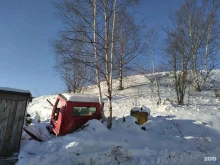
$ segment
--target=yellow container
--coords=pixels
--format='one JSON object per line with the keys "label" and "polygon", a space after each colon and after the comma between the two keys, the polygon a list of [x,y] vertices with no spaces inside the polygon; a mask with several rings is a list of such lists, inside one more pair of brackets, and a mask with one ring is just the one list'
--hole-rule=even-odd
{"label": "yellow container", "polygon": [[144,112],[132,111],[132,109],[130,115],[136,118],[138,122],[137,124],[142,125],[147,122],[148,114],[147,112]]}

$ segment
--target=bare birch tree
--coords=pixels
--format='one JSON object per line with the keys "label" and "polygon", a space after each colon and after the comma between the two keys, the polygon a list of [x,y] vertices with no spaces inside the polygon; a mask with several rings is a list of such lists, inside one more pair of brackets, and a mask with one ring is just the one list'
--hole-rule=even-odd
{"label": "bare birch tree", "polygon": [[[80,65],[84,66],[84,71],[89,74],[81,75],[85,77],[83,77],[83,83],[88,85],[95,82],[97,85],[99,93],[99,99],[100,105],[103,105],[102,96],[102,92],[100,83],[101,79],[100,71],[101,59],[101,55],[98,55],[100,47],[99,43],[97,41],[97,35],[99,40],[103,41],[98,31],[97,16],[98,18],[97,9],[97,0],[89,1],[91,0],[81,1],[75,1],[65,0],[53,4],[57,9],[57,13],[63,22],[66,27],[60,33],[59,39],[53,41],[54,49],[56,53],[57,57],[61,58],[67,62],[71,65],[76,67]],[[74,79],[73,70],[69,69],[68,68],[68,72],[65,73],[72,76],[72,77],[68,79]],[[82,49],[74,49],[75,45],[78,45]],[[103,107],[101,108],[102,118],[104,118]],[[60,67],[65,67],[65,65],[60,65]],[[82,74],[82,70],[77,73]]]}
{"label": "bare birch tree", "polygon": [[212,0],[204,0],[200,6],[197,0],[186,0],[184,4],[175,12],[176,26],[181,26],[185,32],[185,36],[187,40],[187,44],[191,58],[190,62],[191,64],[191,68],[193,83],[193,85],[196,91],[201,91],[203,86],[207,79],[211,71],[217,66],[216,57],[219,51],[219,38],[220,30],[218,14],[217,13],[219,9],[220,5],[220,1]]}
{"label": "bare birch tree", "polygon": [[172,31],[167,31],[168,36],[167,41],[167,49],[166,49],[168,60],[169,58],[169,62],[172,66],[173,75],[175,88],[177,100],[178,105],[183,105],[184,103],[184,99],[188,82],[187,78],[188,74],[187,69],[188,71],[190,64],[189,66],[190,57],[187,48],[186,41],[184,37],[185,35],[184,31],[180,28],[178,28]]}
{"label": "bare birch tree", "polygon": [[203,40],[203,42],[201,54],[202,59],[201,64],[199,75],[196,75],[199,77],[199,81],[196,82],[196,86],[198,91],[201,91],[204,84],[207,80],[211,71],[220,63],[217,59],[217,55],[219,54],[220,46],[220,24],[218,16],[218,14],[220,7],[220,1],[212,0],[204,0],[202,4],[202,10],[205,16],[202,27],[204,28],[204,32],[202,33],[201,40]]}
{"label": "bare birch tree", "polygon": [[[97,84],[99,91],[99,101],[101,106],[103,106],[102,93],[100,82],[100,65],[98,59],[97,44],[96,38],[97,32],[97,22],[96,24],[97,16],[97,4],[96,0],[94,0],[93,3],[93,10],[94,8],[93,13],[93,39],[94,47],[93,45],[94,50],[95,66],[96,74],[96,78]],[[102,114],[102,120],[104,117],[103,107],[101,108],[102,112],[101,112]]]}
{"label": "bare birch tree", "polygon": [[[96,83],[98,87],[99,91],[100,104],[102,104],[102,92],[100,82],[105,79],[107,86],[108,110],[109,109],[108,128],[111,128],[112,122],[112,83],[114,63],[115,54],[114,50],[115,42],[115,38],[116,19],[118,14],[120,10],[130,5],[136,1],[110,0],[92,0],[78,1],[64,0],[54,4],[58,11],[59,16],[65,24],[65,29],[61,31],[59,39],[54,41],[54,43],[59,43],[54,47],[57,52],[57,55],[66,58],[65,60],[71,61],[74,66],[75,62],[84,64],[94,72],[96,76]],[[77,50],[73,48],[76,43],[83,47],[83,49]]]}
{"label": "bare birch tree", "polygon": [[196,0],[186,0],[185,2],[178,10],[171,14],[172,28],[169,30],[167,30],[167,51],[168,58],[172,59],[170,62],[172,63],[175,83],[175,89],[176,91],[178,104],[184,104],[184,100],[185,90],[188,83],[192,83],[193,86],[196,91],[201,91],[203,86],[208,78],[211,71],[216,67],[217,63],[216,57],[219,52],[220,35],[219,20],[217,12],[218,12],[220,5],[220,1],[210,0],[211,1],[205,0],[200,3]]}
{"label": "bare birch tree", "polygon": [[109,75],[109,79],[108,77],[109,82],[107,82],[108,86],[108,101],[109,111],[110,115],[109,113],[109,118],[107,127],[110,128],[112,127],[112,79],[113,71],[113,67],[114,51],[113,53],[114,47],[114,38],[115,26],[116,10],[116,6],[117,0],[114,0],[113,13],[112,29],[111,38],[111,42],[110,59],[110,69],[109,74],[106,75]]}
{"label": "bare birch tree", "polygon": [[146,53],[150,58],[152,66],[152,71],[154,78],[155,86],[157,91],[158,99],[157,104],[160,105],[161,103],[160,88],[159,83],[159,79],[156,74],[155,71],[155,60],[156,54],[160,48],[159,47],[158,38],[158,34],[156,30],[155,29],[152,29],[148,30],[145,38],[146,42],[145,45],[145,49]]}
{"label": "bare birch tree", "polygon": [[132,63],[137,56],[142,53],[142,47],[141,42],[140,31],[141,27],[135,23],[135,21],[133,17],[129,12],[124,9],[121,9],[118,14],[116,21],[116,24],[117,28],[115,32],[115,66],[116,74],[119,80],[118,90],[122,90],[124,88],[123,85],[123,78],[125,74],[126,70],[131,70],[133,66],[132,67]]}
{"label": "bare birch tree", "polygon": [[[58,73],[65,84],[68,92],[79,93],[81,92],[81,90],[85,85],[87,83],[93,80],[89,78],[92,78],[88,75],[91,75],[91,73],[88,68],[85,62],[84,63],[78,62],[76,61],[84,60],[82,61],[86,61],[85,56],[84,59],[80,59],[83,57],[78,56],[74,63],[70,60],[72,59],[68,57],[71,56],[67,53],[63,53],[63,49],[61,49],[57,46],[59,45],[57,42],[53,44],[56,48],[56,52],[60,54],[59,56],[56,56],[55,64],[55,68]],[[82,48],[78,46],[80,45],[74,45],[74,48],[78,50]]]}

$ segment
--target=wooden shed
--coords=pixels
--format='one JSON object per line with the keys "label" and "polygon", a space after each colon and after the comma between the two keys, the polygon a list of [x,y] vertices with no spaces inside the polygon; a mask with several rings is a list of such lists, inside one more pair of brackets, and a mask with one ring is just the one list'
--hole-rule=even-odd
{"label": "wooden shed", "polygon": [[12,154],[19,151],[21,135],[22,134],[22,130],[25,117],[25,114],[28,103],[32,101],[31,98],[31,94],[29,91],[9,88],[4,88],[0,87],[0,156],[7,156],[14,155]]}

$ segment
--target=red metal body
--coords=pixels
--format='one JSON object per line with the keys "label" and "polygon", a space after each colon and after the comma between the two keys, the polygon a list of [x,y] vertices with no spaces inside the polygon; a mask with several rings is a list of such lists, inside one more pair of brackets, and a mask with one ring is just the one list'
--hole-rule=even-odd
{"label": "red metal body", "polygon": [[[49,131],[54,133],[57,135],[64,135],[72,132],[78,129],[83,125],[89,120],[94,119],[101,119],[101,107],[99,102],[97,101],[91,100],[84,100],[80,101],[80,98],[75,100],[73,98],[72,100],[67,98],[63,95],[59,94],[53,107],[51,118],[50,125],[47,127]],[[77,98],[77,94],[74,94],[74,97]]]}

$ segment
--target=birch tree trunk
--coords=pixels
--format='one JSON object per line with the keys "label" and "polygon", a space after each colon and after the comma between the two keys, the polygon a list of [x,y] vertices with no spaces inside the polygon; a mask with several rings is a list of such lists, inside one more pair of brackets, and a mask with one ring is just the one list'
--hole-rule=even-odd
{"label": "birch tree trunk", "polygon": [[[93,38],[94,40],[93,39],[94,49],[95,63],[96,69],[96,78],[99,94],[99,101],[101,106],[103,106],[102,94],[100,82],[100,69],[98,59],[97,50],[96,35],[97,30],[96,21],[97,14],[96,5],[96,0],[94,0],[93,3],[94,10],[93,17],[93,26],[94,32],[93,30],[94,34]],[[103,107],[101,107],[101,109],[102,121],[104,118],[104,114]]]}
{"label": "birch tree trunk", "polygon": [[124,89],[123,84],[123,64],[122,57],[120,54],[120,58],[121,58],[119,62],[119,85],[118,90],[120,90]]}
{"label": "birch tree trunk", "polygon": [[160,89],[158,79],[155,72],[155,61],[156,49],[158,49],[158,47],[159,47],[157,42],[158,38],[158,35],[156,31],[154,30],[156,29],[152,29],[147,32],[146,40],[147,38],[147,44],[149,48],[149,55],[151,60],[152,68],[153,75],[154,77],[155,85],[157,92],[158,98],[157,105],[160,105],[161,103]]}
{"label": "birch tree trunk", "polygon": [[119,55],[119,85],[118,90],[122,90],[123,88],[123,58],[124,48],[123,44],[124,46],[123,41],[123,34],[122,25],[121,22],[119,27],[120,29],[120,37],[121,49]]}
{"label": "birch tree trunk", "polygon": [[153,52],[151,52],[151,58],[153,73],[155,81],[155,85],[157,90],[158,100],[157,104],[160,105],[161,103],[160,89],[159,85],[155,72],[155,64]]}
{"label": "birch tree trunk", "polygon": [[113,70],[113,66],[114,52],[113,54],[114,48],[114,34],[115,26],[116,10],[116,4],[117,0],[114,0],[113,15],[112,29],[111,40],[111,48],[110,63],[110,72],[109,79],[108,94],[108,98],[109,114],[109,118],[107,126],[109,128],[113,127],[112,126],[112,80]]}

